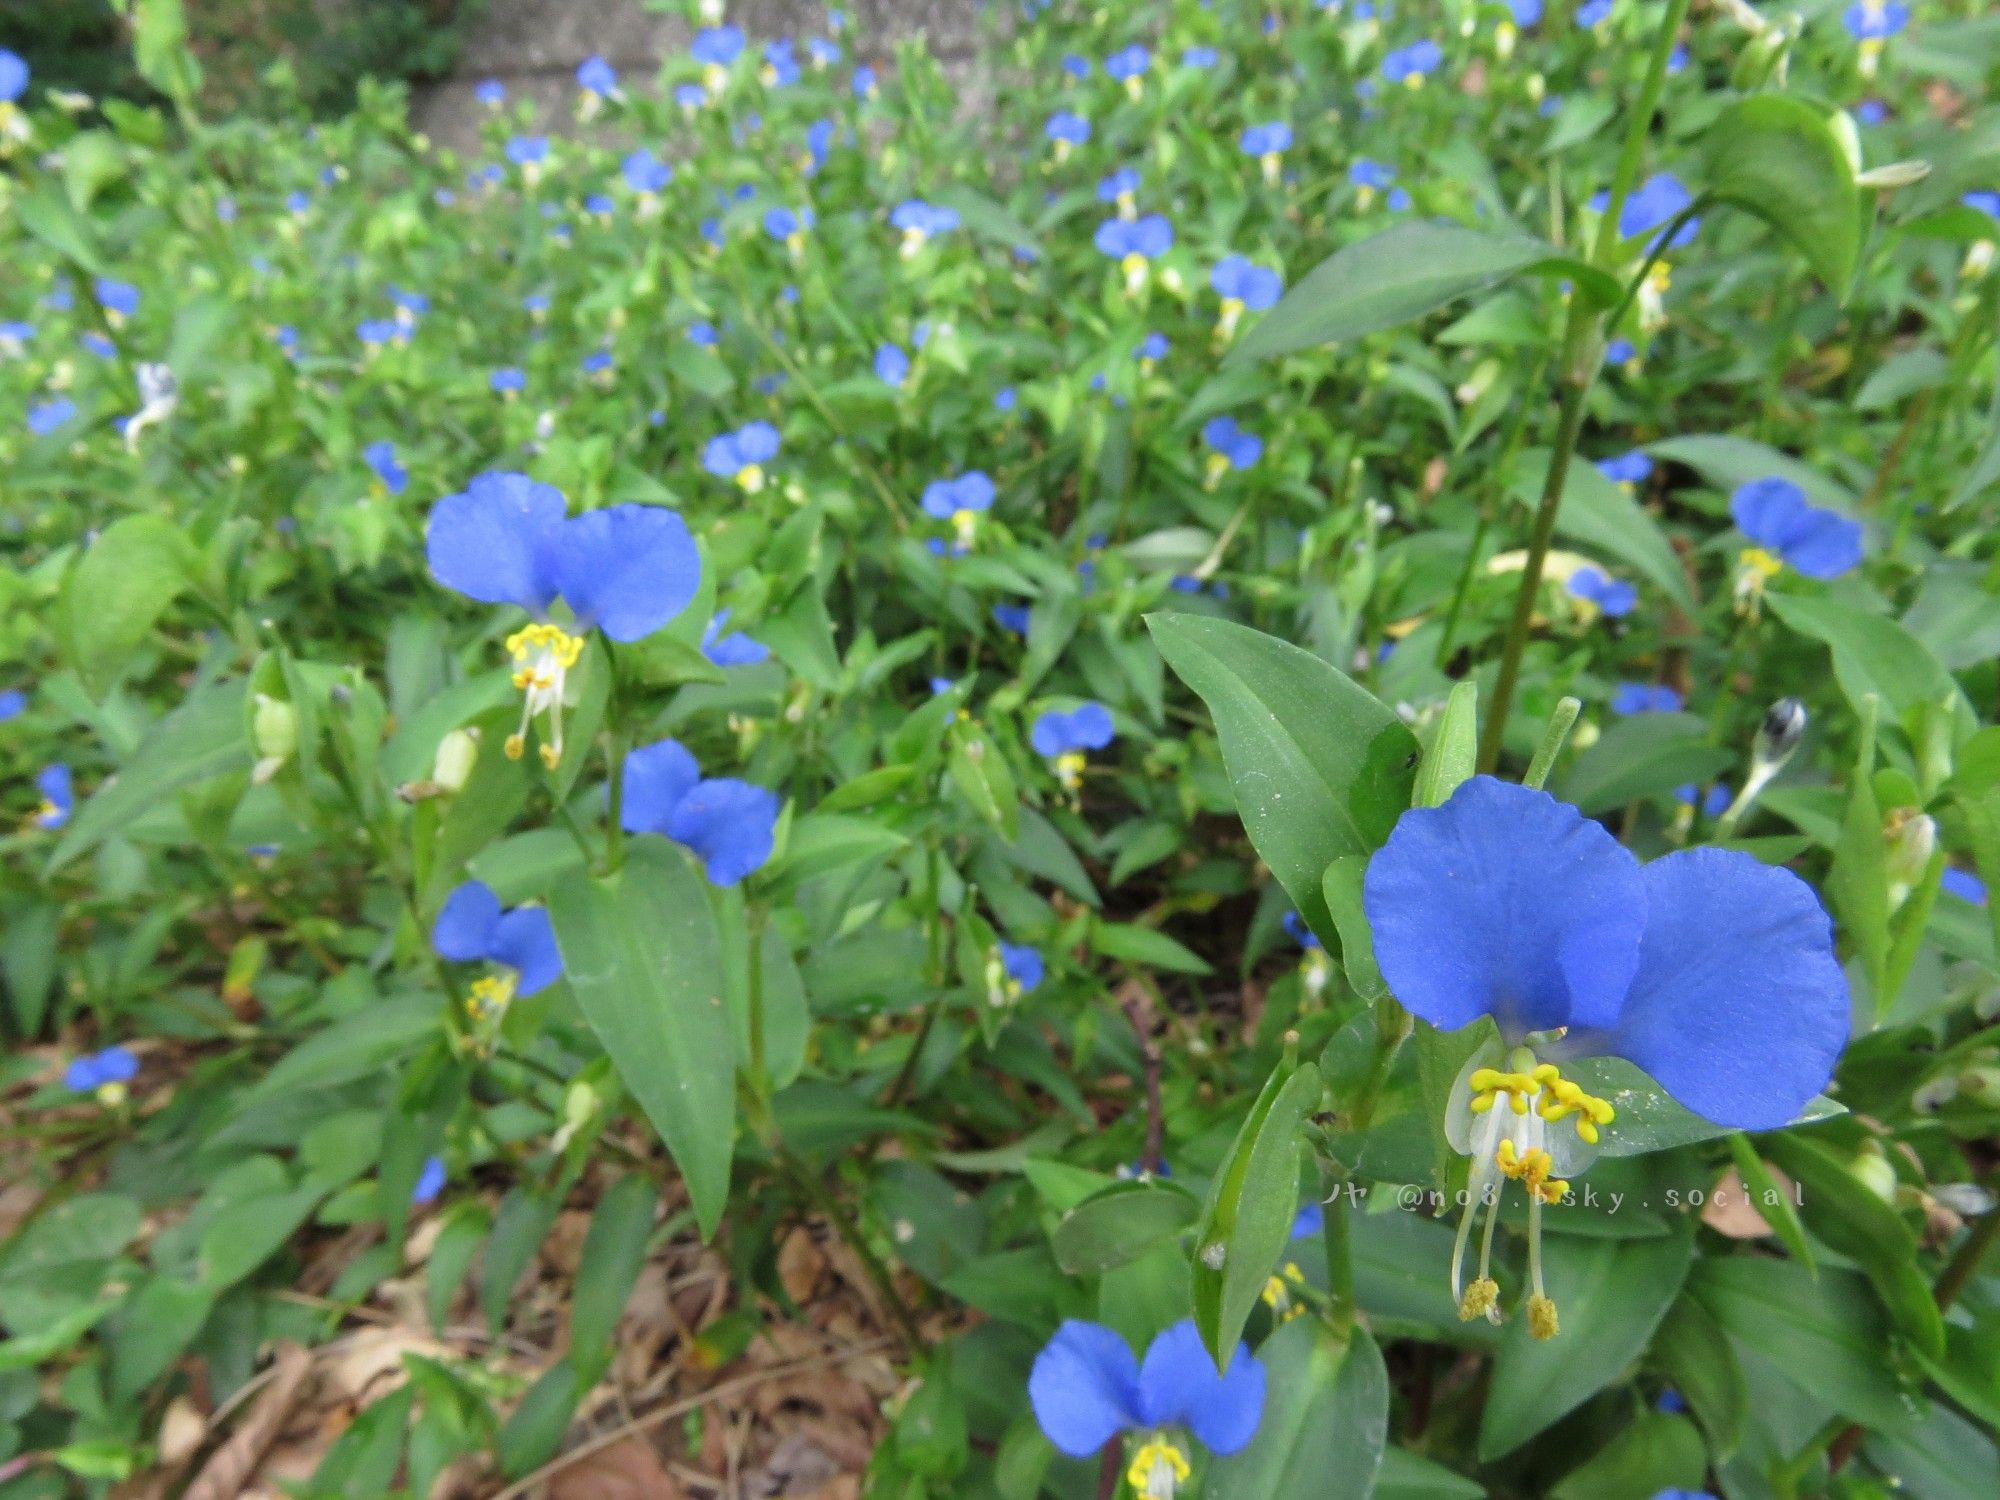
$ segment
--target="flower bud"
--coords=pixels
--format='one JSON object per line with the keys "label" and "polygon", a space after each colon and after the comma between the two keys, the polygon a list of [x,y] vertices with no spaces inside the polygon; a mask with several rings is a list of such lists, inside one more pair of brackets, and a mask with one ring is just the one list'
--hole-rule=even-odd
{"label": "flower bud", "polygon": [[1891,910],[1899,909],[1932,861],[1937,846],[1936,825],[1932,818],[1914,808],[1893,808],[1885,817],[1883,830],[1886,848],[1886,873],[1888,878]]}
{"label": "flower bud", "polygon": [[268,782],[296,752],[298,741],[298,721],[295,709],[288,703],[261,693],[256,695],[252,718],[251,737],[258,759],[253,770],[253,780],[259,784]]}
{"label": "flower bud", "polygon": [[443,793],[454,794],[462,790],[476,765],[478,754],[478,730],[474,728],[454,729],[442,738],[435,755],[432,780]]}
{"label": "flower bud", "polygon": [[1848,1169],[1850,1175],[1886,1203],[1894,1204],[1897,1183],[1897,1178],[1894,1168],[1878,1147],[1871,1142],[1849,1162]]}
{"label": "flower bud", "polygon": [[1773,773],[1785,764],[1798,747],[1808,723],[1808,715],[1804,704],[1798,698],[1788,697],[1777,701],[1768,709],[1758,730],[1753,745],[1753,761],[1761,768],[1767,768]]}
{"label": "flower bud", "polygon": [[1920,159],[1910,159],[1881,166],[1862,173],[1855,179],[1860,187],[1889,190],[1911,185],[1928,177],[1932,171],[1931,164]]}

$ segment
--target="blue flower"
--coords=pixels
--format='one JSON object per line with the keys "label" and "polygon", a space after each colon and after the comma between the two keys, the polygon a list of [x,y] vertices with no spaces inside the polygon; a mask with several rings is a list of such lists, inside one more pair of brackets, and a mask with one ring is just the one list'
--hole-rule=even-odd
{"label": "blue flower", "polygon": [[1960,200],[1963,205],[2000,220],[2000,192],[1988,190],[1973,190],[1964,194]]}
{"label": "blue flower", "polygon": [[117,1091],[105,1102],[113,1102],[122,1095],[124,1085],[137,1075],[139,1068],[138,1058],[125,1047],[116,1045],[73,1059],[66,1067],[63,1077],[64,1086],[75,1093],[95,1093],[108,1089]]}
{"label": "blue flower", "polygon": [[1852,112],[1857,122],[1864,127],[1871,127],[1879,125],[1888,118],[1889,112],[1888,106],[1880,99],[1871,98],[1860,101],[1854,108]]}
{"label": "blue flower", "polygon": [[[1630,192],[1621,209],[1618,224],[1619,235],[1626,239],[1661,231],[1693,202],[1692,196],[1683,184],[1670,173],[1657,173]],[[1683,224],[1664,248],[1678,249],[1690,242],[1698,232],[1701,220],[1696,216]],[[1602,214],[1608,206],[1608,193],[1600,192],[1590,201],[1593,210]]]}
{"label": "blue flower", "polygon": [[117,355],[117,346],[109,339],[91,330],[80,335],[79,342],[86,351],[102,359],[111,359]]}
{"label": "blue flower", "polygon": [[1277,156],[1293,145],[1293,131],[1287,122],[1270,122],[1246,127],[1239,138],[1240,148],[1245,154],[1258,157]]}
{"label": "blue flower", "polygon": [[496,1020],[513,998],[532,996],[555,982],[564,971],[550,917],[543,907],[521,907],[504,911],[494,890],[479,880],[467,880],[450,893],[440,911],[432,929],[432,946],[441,957],[454,962],[493,964],[499,971],[472,983],[466,1008],[474,1020]]}
{"label": "blue flower", "polygon": [[802,248],[805,236],[806,220],[786,206],[774,206],[765,212],[762,223],[766,236],[785,244],[795,252]]}
{"label": "blue flower", "polygon": [[1382,76],[1387,82],[1415,89],[1422,85],[1426,76],[1440,66],[1443,60],[1440,46],[1434,40],[1424,39],[1390,51],[1385,57],[1381,67]]}
{"label": "blue flower", "polygon": [[633,151],[625,157],[621,165],[621,174],[628,188],[639,194],[656,194],[671,182],[673,176],[672,167],[658,160],[650,150],[642,148]]}
{"label": "blue flower", "polygon": [[995,409],[1004,413],[1013,411],[1017,405],[1018,395],[1015,387],[1011,386],[1002,387],[995,395],[993,402]]}
{"label": "blue flower", "polygon": [[139,290],[132,284],[107,278],[98,278],[94,284],[94,294],[99,304],[107,313],[122,317],[128,317],[136,313],[141,300]]}
{"label": "blue flower", "polygon": [[1324,1229],[1324,1205],[1316,1200],[1303,1205],[1297,1210],[1287,1238],[1294,1240],[1321,1235]]}
{"label": "blue flower", "polygon": [[475,88],[475,96],[478,102],[489,108],[496,108],[505,101],[507,94],[505,86],[497,80],[491,78],[480,81]]}
{"label": "blue flower", "polygon": [[733,25],[705,28],[694,37],[691,49],[694,59],[708,67],[715,68],[726,67],[741,55],[744,45],[744,34],[741,28]]}
{"label": "blue flower", "polygon": [[815,37],[807,39],[808,52],[815,68],[822,69],[840,61],[843,55],[841,48],[835,43],[826,39]]}
{"label": "blue flower", "polygon": [[770,656],[769,648],[740,632],[726,632],[731,613],[726,607],[716,614],[705,629],[700,648],[710,662],[721,667],[760,664]]}
{"label": "blue flower", "polygon": [[1718,783],[1704,793],[1693,782],[1676,788],[1674,795],[1677,801],[1691,808],[1698,806],[1703,816],[1713,819],[1727,809],[1734,797],[1728,784]]}
{"label": "blue flower", "polygon": [[32,819],[35,826],[45,830],[53,830],[64,826],[69,818],[74,805],[73,779],[69,766],[58,761],[47,766],[37,775],[35,783],[42,799]]}
{"label": "blue flower", "polygon": [[1045,962],[1040,952],[1032,947],[1008,943],[1003,940],[997,944],[998,951],[988,963],[986,978],[989,1003],[996,1006],[1007,1004],[1036,989],[1045,977]]}
{"label": "blue flower", "polygon": [[1211,285],[1227,306],[1232,301],[1251,311],[1263,311],[1274,305],[1282,294],[1283,282],[1280,273],[1252,262],[1240,255],[1231,254],[1220,261],[1211,272]]}
{"label": "blue flower", "polygon": [[1087,701],[1068,713],[1055,710],[1044,711],[1035,721],[1030,734],[1030,743],[1037,753],[1050,759],[1058,781],[1065,790],[1073,794],[1079,789],[1087,751],[1104,749],[1113,741],[1115,730],[1110,713],[1102,704]]}
{"label": "blue flower", "polygon": [[701,108],[707,101],[708,96],[706,91],[700,84],[684,83],[676,86],[673,91],[674,101],[685,110],[692,111]]}
{"label": "blue flower", "polygon": [[549,142],[546,136],[515,136],[506,143],[504,153],[510,163],[525,168],[538,166],[546,160],[549,150]]}
{"label": "blue flower", "polygon": [[703,779],[693,755],[676,740],[669,739],[629,752],[624,765],[624,797],[621,820],[626,832],[661,834],[688,848],[702,860],[710,882],[722,886],[734,885],[762,866],[771,854],[780,802],[770,789],[732,778]]}
{"label": "blue flower", "polygon": [[30,80],[30,69],[25,60],[11,50],[0,48],[0,103],[12,104],[23,95]]}
{"label": "blue flower", "polygon": [[1301,914],[1295,910],[1289,910],[1284,914],[1283,923],[1285,930],[1301,947],[1309,950],[1321,948],[1322,944],[1317,936],[1306,924]]}
{"label": "blue flower", "polygon": [[1606,347],[1605,358],[1607,363],[1616,366],[1628,365],[1637,358],[1637,349],[1631,340],[1623,337],[1613,338]]}
{"label": "blue flower", "polygon": [[1859,0],[1842,11],[1843,24],[1853,38],[1864,43],[1879,44],[1905,29],[1910,19],[1910,7],[1901,0]]}
{"label": "blue flower", "polygon": [[[517,473],[487,473],[432,507],[427,527],[427,556],[433,576],[443,585],[480,602],[514,604],[536,621],[508,638],[507,649],[515,663],[514,682],[525,693],[521,727],[505,744],[510,759],[522,755],[529,721],[547,713],[551,730],[540,751],[550,769],[561,760],[565,675],[580,659],[588,631],[598,627],[612,640],[629,643],[649,635],[680,613],[695,596],[700,578],[700,555],[683,519],[671,510],[628,502],[570,518],[562,492]],[[568,629],[549,622],[549,610],[560,597],[573,616]]]}
{"label": "blue flower", "polygon": [[857,98],[865,99],[872,96],[876,90],[878,81],[876,71],[871,67],[865,65],[856,67],[852,80],[852,91]]}
{"label": "blue flower", "polygon": [[1392,167],[1366,158],[1357,158],[1350,166],[1347,174],[1349,182],[1357,187],[1378,190],[1385,189],[1394,183],[1397,175]]}
{"label": "blue flower", "polygon": [[1081,115],[1070,111],[1059,111],[1048,118],[1045,125],[1045,137],[1061,147],[1074,147],[1088,142],[1092,132],[1091,122]]}
{"label": "blue flower", "polygon": [[1219,60],[1219,55],[1216,49],[1208,46],[1197,45],[1186,48],[1182,53],[1181,60],[1182,65],[1192,69],[1203,70],[1215,67]]}
{"label": "blue flower", "polygon": [[1651,475],[1654,469],[1653,459],[1641,450],[1633,450],[1624,454],[1597,461],[1596,467],[1606,478],[1623,485],[1632,486],[1645,482]]}
{"label": "blue flower", "polygon": [[1141,343],[1137,351],[1137,358],[1146,361],[1156,361],[1166,356],[1170,349],[1169,339],[1162,333],[1156,331],[1148,333]]}
{"label": "blue flower", "polygon": [[1211,451],[1208,460],[1208,478],[1211,486],[1229,469],[1242,470],[1253,466],[1260,460],[1263,450],[1263,442],[1261,438],[1242,429],[1234,416],[1221,415],[1210,419],[1202,429],[1203,441]]}
{"label": "blue flower", "polygon": [[386,492],[393,495],[402,494],[407,484],[407,472],[398,461],[394,443],[387,440],[379,440],[368,445],[363,454],[364,460],[375,474]]}
{"label": "blue flower", "polygon": [[[1725,1128],[1766,1131],[1791,1122],[1827,1082],[1848,1034],[1850,1001],[1827,917],[1813,891],[1793,874],[1737,851],[1706,848],[1676,852],[1643,866],[1602,827],[1544,793],[1479,775],[1462,784],[1443,806],[1406,811],[1365,873],[1363,901],[1382,975],[1405,1008],[1441,1029],[1454,1030],[1491,1017],[1500,1033],[1473,1052],[1453,1089],[1444,1128],[1453,1147],[1472,1156],[1471,1204],[1461,1224],[1452,1272],[1455,1296],[1471,1222],[1510,1177],[1524,1182],[1530,1201],[1531,1332],[1544,1339],[1556,1331],[1555,1310],[1539,1281],[1540,1206],[1562,1199],[1566,1177],[1588,1165],[1616,1111],[1562,1073],[1572,1059],[1616,1055],[1640,1067],[1689,1110]],[[1460,1300],[1461,1317],[1497,1316],[1484,1250],[1478,1278]]]}
{"label": "blue flower", "polygon": [[1124,1432],[1147,1433],[1147,1439],[1134,1455],[1127,1478],[1135,1495],[1168,1496],[1190,1473],[1186,1455],[1158,1429],[1181,1426],[1217,1455],[1235,1454],[1251,1442],[1262,1415],[1266,1382],[1265,1369],[1242,1343],[1233,1352],[1226,1372],[1220,1372],[1202,1344],[1191,1318],[1166,1329],[1153,1340],[1141,1365],[1121,1335],[1104,1325],[1066,1319],[1035,1359],[1027,1382],[1031,1404],[1044,1434],[1059,1451],[1073,1458],[1088,1458]]}
{"label": "blue flower", "polygon": [[1141,185],[1141,174],[1133,168],[1125,167],[1116,170],[1102,178],[1096,187],[1096,196],[1099,202],[1126,204],[1132,200]]}
{"label": "blue flower", "polygon": [[1953,896],[1978,906],[1984,906],[1987,902],[1987,886],[1976,873],[1953,866],[1947,866],[1941,877],[1941,887]]}
{"label": "blue flower", "polygon": [[1684,705],[1680,692],[1667,685],[1635,682],[1622,682],[1615,687],[1610,699],[1610,706],[1615,715],[1628,716],[1646,713],[1679,713]]}
{"label": "blue flower", "polygon": [[1637,588],[1628,581],[1615,579],[1596,567],[1585,566],[1575,569],[1565,582],[1566,591],[1571,597],[1591,603],[1606,617],[1618,618],[1629,614],[1637,604]]}
{"label": "blue flower", "polygon": [[992,607],[992,617],[1001,627],[1017,635],[1026,636],[1030,628],[1031,611],[1029,606],[1005,603],[998,603]]}
{"label": "blue flower", "polygon": [[68,423],[75,417],[78,409],[73,399],[60,397],[39,403],[28,410],[26,424],[30,434],[39,437],[49,435]]}
{"label": "blue flower", "polygon": [[719,343],[719,333],[713,324],[705,321],[699,321],[690,325],[687,332],[688,339],[700,347],[713,348]]}
{"label": "blue flower", "polygon": [[1578,7],[1575,18],[1577,26],[1586,30],[1595,29],[1609,19],[1615,7],[1615,0],[1587,0]]}
{"label": "blue flower", "polygon": [[960,228],[961,218],[956,210],[912,198],[899,203],[891,212],[890,223],[903,233],[902,253],[906,256],[914,255],[929,239]]}
{"label": "blue flower", "polygon": [[1090,60],[1077,53],[1068,53],[1062,58],[1060,66],[1067,75],[1079,81],[1087,79],[1091,75],[1092,67]]}
{"label": "blue flower", "polygon": [[448,1181],[448,1173],[442,1157],[432,1155],[426,1159],[412,1191],[411,1202],[413,1206],[427,1205],[439,1197]]}
{"label": "blue flower", "polygon": [[710,439],[704,448],[703,463],[706,472],[718,478],[732,479],[748,493],[756,493],[764,486],[764,465],[775,458],[780,448],[780,434],[772,424],[762,421],[754,421],[737,430]]}
{"label": "blue flower", "polygon": [[1507,0],[1513,23],[1524,30],[1537,25],[1542,18],[1544,9],[1543,0]]}
{"label": "blue flower", "polygon": [[599,96],[611,96],[617,91],[618,84],[615,69],[600,55],[593,55],[578,66],[575,75],[577,84],[586,93]]}
{"label": "blue flower", "polygon": [[1743,555],[1746,567],[1767,577],[1776,575],[1775,559],[1809,578],[1830,579],[1857,567],[1863,558],[1863,529],[1859,522],[1809,503],[1798,485],[1776,475],[1747,481],[1731,495],[1730,513],[1739,530],[1756,545]]}
{"label": "blue flower", "polygon": [[1128,293],[1137,291],[1144,281],[1151,260],[1165,254],[1174,244],[1173,224],[1163,215],[1154,212],[1135,219],[1114,218],[1103,221],[1095,232],[1093,243],[1099,252],[1117,261],[1124,276]]}
{"label": "blue flower", "polygon": [[816,172],[824,166],[834,134],[834,126],[832,120],[822,119],[812,123],[806,131],[807,153],[806,170],[810,173]]}
{"label": "blue flower", "polygon": [[1136,98],[1140,91],[1143,75],[1151,65],[1150,53],[1143,45],[1132,44],[1114,53],[1106,59],[1104,66],[1108,76],[1125,84],[1128,92]]}
{"label": "blue flower", "polygon": [[489,376],[489,386],[496,393],[507,395],[516,394],[526,387],[526,373],[518,367],[508,366],[495,369]]}
{"label": "blue flower", "polygon": [[911,364],[907,353],[897,344],[885,343],[876,350],[873,362],[874,372],[879,379],[892,386],[900,387],[910,372]]}
{"label": "blue flower", "polygon": [[0,723],[20,716],[25,712],[29,701],[26,693],[18,689],[0,690]]}

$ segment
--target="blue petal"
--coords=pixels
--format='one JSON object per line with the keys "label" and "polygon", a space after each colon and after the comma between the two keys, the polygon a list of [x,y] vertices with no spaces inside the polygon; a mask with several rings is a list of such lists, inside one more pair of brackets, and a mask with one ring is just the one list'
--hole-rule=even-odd
{"label": "blue petal", "polygon": [[115,1045],[101,1050],[95,1057],[96,1072],[99,1082],[125,1082],[135,1077],[139,1070],[138,1058],[125,1047]]}
{"label": "blue petal", "polygon": [[1069,750],[1069,720],[1067,715],[1055,710],[1049,710],[1040,715],[1031,728],[1030,741],[1033,750],[1045,757],[1054,757]]}
{"label": "blue petal", "polygon": [[655,506],[621,504],[580,516],[565,525],[554,548],[555,582],[583,626],[596,625],[615,641],[634,641],[649,635],[680,613],[692,601],[700,582],[700,555],[684,521],[676,512]]}
{"label": "blue petal", "polygon": [[703,860],[709,880],[719,886],[733,885],[763,865],[772,853],[779,798],[769,789],[730,777],[701,781],[678,802],[666,831],[669,836],[695,852]]}
{"label": "blue petal", "polygon": [[517,994],[524,997],[534,994],[561,978],[563,967],[548,911],[539,907],[521,907],[508,912],[498,920],[492,936],[489,957],[516,970],[519,975]]}
{"label": "blue petal", "polygon": [[36,786],[41,795],[60,813],[65,814],[72,808],[74,800],[72,772],[67,764],[59,762],[46,766],[36,777]]}
{"label": "blue petal", "polygon": [[1604,1025],[1614,1020],[1635,968],[1646,906],[1639,864],[1604,828],[1546,794],[1479,775],[1465,782],[1442,807],[1407,811],[1368,867],[1363,901],[1382,974],[1402,1004],[1437,1027],[1455,1029],[1490,1014],[1512,1035],[1573,1024]]}
{"label": "blue petal", "polygon": [[1249,1444],[1261,1418],[1266,1386],[1266,1373],[1245,1344],[1239,1343],[1225,1373],[1219,1373],[1190,1318],[1173,1325],[1155,1338],[1147,1353],[1139,1377],[1140,1409],[1148,1425],[1180,1424],[1188,1428],[1209,1450],[1226,1456]]}
{"label": "blue petal", "polygon": [[411,1200],[413,1205],[424,1205],[436,1199],[447,1184],[448,1176],[445,1164],[441,1157],[433,1155],[427,1159],[413,1188]]}
{"label": "blue petal", "polygon": [[433,506],[426,529],[427,557],[433,576],[445,586],[480,602],[514,604],[535,615],[544,614],[558,589],[549,567],[551,547],[564,524],[566,503],[560,491],[516,473],[488,473],[474,479],[466,491],[445,497]]}
{"label": "blue petal", "polygon": [[1621,1055],[1645,1070],[1683,1105],[1717,1124],[1748,1130],[1772,1129],[1790,1122],[1827,1082],[1849,1033],[1850,1001],[1844,973],[1834,956],[1830,923],[1812,890],[1795,876],[1738,851],[1698,849],[1668,855],[1643,869],[1648,911],[1636,974],[1618,1022],[1606,1037],[1579,1036],[1578,1045]]}
{"label": "blue petal", "polygon": [[1862,562],[1864,533],[1861,524],[1830,510],[1808,506],[1791,527],[1781,549],[1784,560],[1805,577],[1830,579],[1857,567]]}
{"label": "blue petal", "polygon": [[1301,1206],[1296,1214],[1289,1232],[1289,1240],[1318,1236],[1324,1232],[1324,1205],[1316,1200]]}
{"label": "blue petal", "polygon": [[1121,1335],[1103,1325],[1067,1319],[1036,1357],[1027,1382],[1030,1401],[1044,1435],[1060,1451],[1073,1458],[1089,1458],[1123,1430],[1143,1425],[1139,1400],[1139,1368],[1132,1351]]}
{"label": "blue petal", "polygon": [[433,947],[441,956],[452,961],[468,962],[484,960],[490,953],[501,914],[500,902],[494,892],[480,880],[464,882],[450,894],[439,913],[433,928]]}
{"label": "blue petal", "polygon": [[1109,746],[1114,736],[1114,725],[1109,711],[1097,702],[1085,702],[1069,715],[1071,740],[1076,748],[1088,750],[1099,750]]}
{"label": "blue petal", "polygon": [[676,808],[700,779],[699,767],[691,752],[677,741],[668,739],[629,752],[624,763],[621,826],[630,833],[666,833]]}
{"label": "blue petal", "polygon": [[1004,971],[1008,977],[1020,983],[1024,992],[1031,992],[1038,987],[1045,975],[1045,962],[1040,952],[1031,946],[1011,944],[1001,940],[998,945]]}
{"label": "blue petal", "polygon": [[68,1064],[63,1075],[64,1086],[74,1093],[87,1093],[94,1091],[103,1080],[99,1075],[97,1058],[93,1055],[77,1057]]}

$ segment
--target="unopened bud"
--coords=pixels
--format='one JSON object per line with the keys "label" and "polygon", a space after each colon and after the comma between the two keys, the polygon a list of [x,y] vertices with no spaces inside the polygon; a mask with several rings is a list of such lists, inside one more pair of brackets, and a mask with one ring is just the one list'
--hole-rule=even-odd
{"label": "unopened bud", "polygon": [[1886,863],[1892,909],[1899,908],[1932,861],[1936,848],[1936,824],[1931,817],[1913,808],[1895,808],[1885,817],[1883,830],[1886,847]]}
{"label": "unopened bud", "polygon": [[1777,701],[1768,709],[1757,732],[1753,746],[1753,758],[1760,768],[1767,767],[1773,772],[1782,767],[1796,750],[1804,734],[1808,721],[1807,709],[1798,698],[1788,697]]}
{"label": "unopened bud", "polygon": [[1886,1203],[1894,1204],[1897,1185],[1897,1177],[1894,1168],[1878,1147],[1873,1146],[1865,1148],[1850,1161],[1848,1168],[1850,1175]]}
{"label": "unopened bud", "polygon": [[464,788],[476,764],[478,755],[478,731],[475,727],[452,730],[442,738],[435,755],[432,780],[441,791],[447,794],[455,794]]}
{"label": "unopened bud", "polygon": [[1891,190],[1911,185],[1928,177],[1932,171],[1931,164],[1918,158],[1884,165],[1861,173],[1856,180],[1858,186],[1882,190]]}
{"label": "unopened bud", "polygon": [[253,770],[253,780],[260,784],[269,781],[296,751],[298,742],[298,723],[296,711],[290,704],[261,693],[256,695],[250,736],[258,758]]}

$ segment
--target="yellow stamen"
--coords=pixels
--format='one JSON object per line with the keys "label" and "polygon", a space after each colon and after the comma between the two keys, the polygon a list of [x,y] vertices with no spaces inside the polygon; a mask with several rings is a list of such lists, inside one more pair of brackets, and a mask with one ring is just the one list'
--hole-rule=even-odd
{"label": "yellow stamen", "polygon": [[1069,751],[1055,756],[1053,765],[1058,781],[1065,790],[1074,793],[1079,790],[1082,773],[1088,761],[1083,752]]}
{"label": "yellow stamen", "polygon": [[1532,1336],[1538,1340],[1549,1340],[1559,1333],[1559,1320],[1555,1303],[1545,1295],[1534,1295],[1529,1298],[1527,1306],[1529,1325]]}
{"label": "yellow stamen", "polygon": [[1480,1277],[1469,1284],[1459,1302],[1458,1312],[1462,1321],[1471,1321],[1478,1317],[1489,1316],[1497,1303],[1499,1292],[1497,1282],[1487,1277]]}
{"label": "yellow stamen", "polygon": [[512,973],[482,977],[473,983],[465,1004],[467,1013],[474,1021],[499,1017],[514,996],[517,981]]}
{"label": "yellow stamen", "polygon": [[1189,1462],[1174,1443],[1163,1438],[1155,1437],[1141,1446],[1135,1454],[1126,1476],[1128,1484],[1137,1495],[1149,1500],[1171,1500],[1175,1488],[1188,1480],[1192,1471]]}

